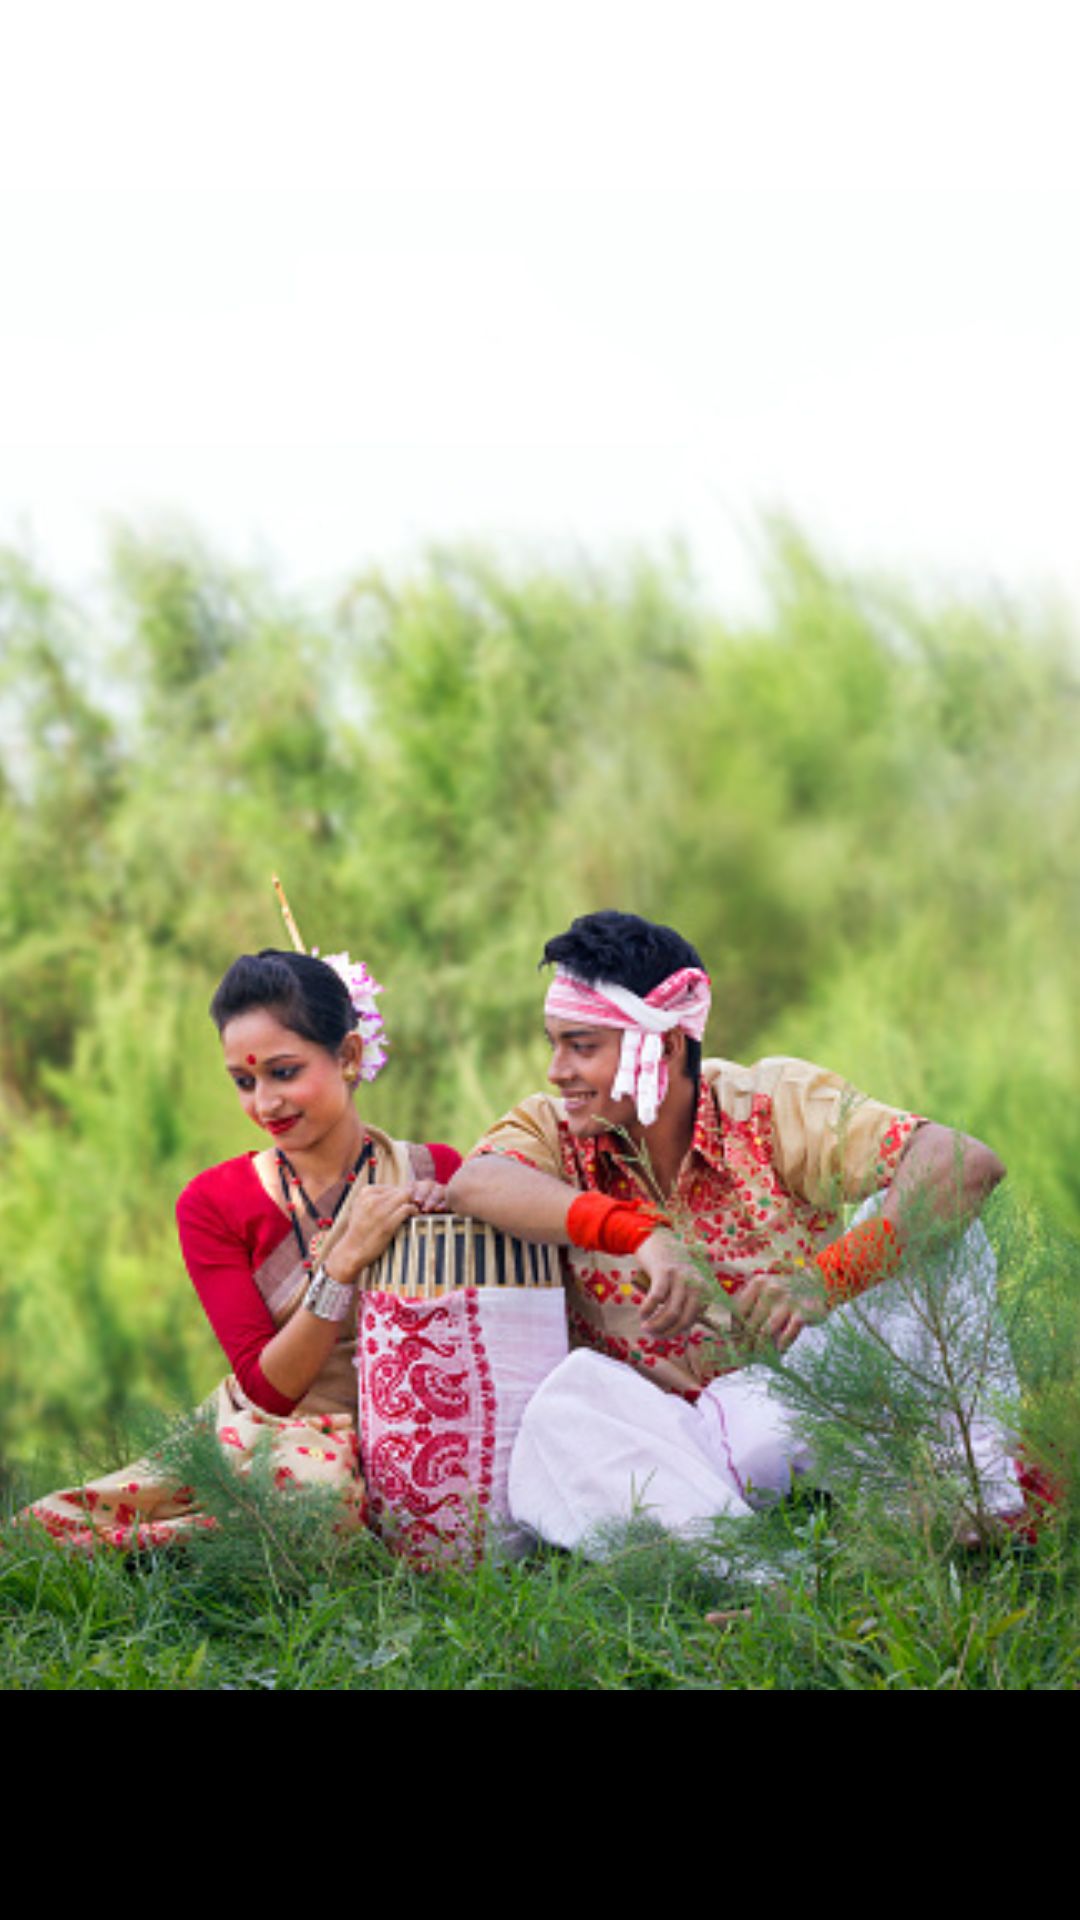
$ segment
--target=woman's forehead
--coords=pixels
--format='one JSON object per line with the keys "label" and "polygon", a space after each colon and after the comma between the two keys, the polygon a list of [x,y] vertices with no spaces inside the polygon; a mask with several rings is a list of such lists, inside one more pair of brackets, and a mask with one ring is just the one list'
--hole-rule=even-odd
{"label": "woman's forehead", "polygon": [[269,1008],[251,1008],[229,1021],[222,1030],[221,1039],[226,1058],[230,1063],[252,1065],[262,1061],[287,1055],[293,1058],[306,1057],[312,1050],[312,1044],[283,1023]]}

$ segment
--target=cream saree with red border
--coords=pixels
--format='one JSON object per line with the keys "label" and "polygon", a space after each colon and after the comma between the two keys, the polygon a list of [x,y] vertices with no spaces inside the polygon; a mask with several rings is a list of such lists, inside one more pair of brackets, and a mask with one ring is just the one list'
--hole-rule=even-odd
{"label": "cream saree with red border", "polygon": [[[278,1487],[307,1486],[337,1492],[341,1510],[339,1525],[349,1531],[365,1524],[368,1500],[361,1470],[357,1418],[356,1301],[325,1364],[311,1388],[287,1416],[274,1415],[257,1406],[243,1391],[233,1374],[226,1377],[191,1418],[214,1432],[223,1457],[241,1478],[250,1472],[257,1449],[269,1452],[272,1479]],[[182,1483],[167,1467],[168,1444],[159,1455],[151,1452],[130,1465],[78,1486],[59,1490],[34,1501],[18,1518],[38,1521],[55,1538],[84,1549],[100,1544],[125,1550],[157,1547],[219,1524],[200,1502],[197,1486]],[[253,1275],[278,1330],[285,1325],[300,1306],[308,1280],[292,1233],[284,1238]],[[431,1155],[425,1146],[394,1140],[370,1125],[366,1131],[375,1144],[366,1183],[399,1185],[432,1175]],[[321,1250],[325,1254],[345,1227],[353,1198],[350,1194]],[[331,1213],[341,1188],[336,1186],[318,1197],[319,1210]]]}

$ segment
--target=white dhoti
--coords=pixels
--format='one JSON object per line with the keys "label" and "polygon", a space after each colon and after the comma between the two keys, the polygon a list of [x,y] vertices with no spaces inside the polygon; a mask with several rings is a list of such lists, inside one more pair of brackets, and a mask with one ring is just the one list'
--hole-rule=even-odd
{"label": "white dhoti", "polygon": [[509,1502],[514,1519],[551,1544],[576,1549],[609,1524],[647,1515],[675,1533],[685,1533],[721,1514],[744,1515],[752,1511],[710,1444],[710,1435],[695,1406],[658,1388],[626,1364],[583,1348],[572,1352],[541,1385],[525,1410],[509,1468]]}
{"label": "white dhoti", "polygon": [[[526,1408],[509,1467],[508,1495],[513,1518],[541,1539],[564,1548],[602,1551],[603,1529],[644,1516],[684,1539],[700,1536],[716,1518],[738,1518],[789,1493],[799,1479],[814,1472],[813,1452],[795,1414],[776,1391],[776,1376],[766,1365],[750,1366],[713,1381],[694,1403],[660,1388],[628,1365],[586,1349],[577,1349],[548,1375]],[[902,1273],[803,1332],[790,1352],[819,1348],[847,1318],[876,1324],[894,1353],[902,1354],[930,1378],[937,1361],[930,1351],[926,1327],[906,1294]],[[1023,1507],[1011,1433],[990,1405],[971,1410],[966,1429],[985,1511],[1004,1515]],[[994,1261],[985,1233],[977,1223],[964,1237],[959,1269],[969,1282],[971,1313],[993,1311]],[[996,1338],[995,1399],[1016,1397],[1016,1380],[1000,1329]]]}

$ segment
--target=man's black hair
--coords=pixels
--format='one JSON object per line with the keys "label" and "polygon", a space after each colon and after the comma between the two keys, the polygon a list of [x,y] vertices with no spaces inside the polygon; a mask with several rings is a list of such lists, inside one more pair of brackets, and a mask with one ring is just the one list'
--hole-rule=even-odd
{"label": "man's black hair", "polygon": [[[576,918],[566,932],[547,940],[540,965],[557,965],[590,986],[603,979],[621,985],[642,998],[680,968],[705,968],[695,948],[676,930],[632,914],[611,910],[602,910]],[[701,1043],[686,1036],[686,1068],[695,1081],[700,1075]]]}

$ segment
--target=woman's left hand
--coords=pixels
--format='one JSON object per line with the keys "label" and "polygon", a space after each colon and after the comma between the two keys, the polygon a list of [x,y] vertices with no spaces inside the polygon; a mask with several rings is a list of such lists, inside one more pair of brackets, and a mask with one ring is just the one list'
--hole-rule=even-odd
{"label": "woman's left hand", "polygon": [[424,1179],[413,1182],[410,1190],[420,1212],[427,1213],[450,1211],[446,1185],[431,1179]]}

